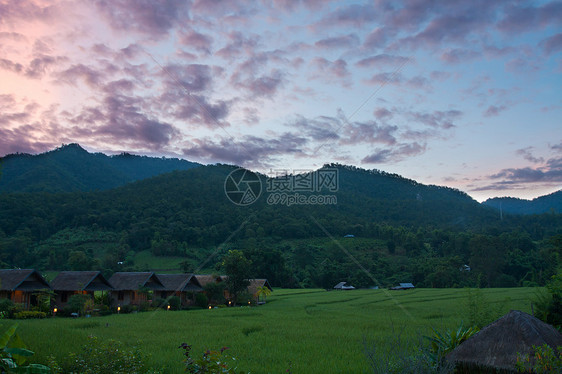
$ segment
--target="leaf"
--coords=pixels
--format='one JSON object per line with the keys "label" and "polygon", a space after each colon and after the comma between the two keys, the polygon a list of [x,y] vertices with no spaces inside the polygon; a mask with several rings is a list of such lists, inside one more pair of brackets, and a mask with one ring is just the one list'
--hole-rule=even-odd
{"label": "leaf", "polygon": [[14,324],[1,336],[0,337],[0,349],[5,349],[8,344],[8,343],[14,334],[18,326],[18,324]]}
{"label": "leaf", "polygon": [[30,364],[30,365],[23,367],[18,367],[14,368],[9,372],[18,373],[40,374],[48,374],[52,373],[51,369],[48,367],[44,365],[38,364]]}
{"label": "leaf", "polygon": [[24,348],[5,348],[4,351],[13,355],[27,356],[31,356],[34,355],[34,352],[26,349]]}

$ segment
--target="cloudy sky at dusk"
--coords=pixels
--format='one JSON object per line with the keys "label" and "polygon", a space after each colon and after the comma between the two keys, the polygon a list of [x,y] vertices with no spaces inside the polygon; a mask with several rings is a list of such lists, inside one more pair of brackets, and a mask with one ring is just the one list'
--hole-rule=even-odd
{"label": "cloudy sky at dusk", "polygon": [[0,156],[16,152],[39,153],[67,143],[79,143],[88,150],[114,154],[123,151],[139,154],[178,157],[207,164],[219,162],[244,166],[257,171],[315,169],[330,161],[396,173],[422,182],[459,188],[479,200],[494,196],[535,197],[562,189],[562,1],[427,1],[302,1],[294,0],[256,1],[114,0],[38,1],[0,0]]}

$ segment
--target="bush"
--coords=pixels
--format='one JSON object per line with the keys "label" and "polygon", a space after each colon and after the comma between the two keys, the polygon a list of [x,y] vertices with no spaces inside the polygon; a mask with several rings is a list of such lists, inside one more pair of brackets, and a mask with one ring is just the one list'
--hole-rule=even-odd
{"label": "bush", "polygon": [[9,299],[0,299],[0,312],[4,317],[8,318],[12,318],[14,310],[16,307],[13,302]]}
{"label": "bush", "polygon": [[200,307],[205,308],[206,308],[208,304],[208,300],[207,296],[203,293],[197,293],[195,297],[195,304]]}
{"label": "bush", "polygon": [[177,296],[173,296],[168,299],[168,305],[169,305],[171,310],[180,310],[181,308],[181,299]]}
{"label": "bush", "polygon": [[[146,356],[142,353],[138,347],[127,348],[120,342],[113,340],[104,342],[93,336],[89,336],[88,341],[79,353],[71,353],[68,358],[68,361],[57,365],[59,370],[63,372],[70,372],[86,374],[114,374],[143,373],[154,372],[149,369],[146,364]],[[54,367],[54,362],[49,364]]]}
{"label": "bush", "polygon": [[45,318],[47,314],[45,312],[37,311],[20,311],[22,312],[15,313],[14,316],[15,319],[41,319]]}
{"label": "bush", "polygon": [[158,308],[164,308],[167,306],[166,301],[166,299],[160,298],[155,298],[152,303],[152,306]]}
{"label": "bush", "polygon": [[134,305],[127,304],[122,306],[121,305],[120,313],[125,314],[131,313],[138,310],[136,306]]}
{"label": "bush", "polygon": [[[66,305],[65,309],[68,308],[72,311],[70,312],[78,313],[82,314],[84,312],[84,308],[86,305],[87,301],[92,299],[87,295],[80,294],[76,294],[69,297],[67,307]],[[88,303],[88,308],[92,305]]]}
{"label": "bush", "polygon": [[206,350],[203,354],[201,358],[195,359],[191,357],[191,352],[192,346],[186,343],[182,343],[178,348],[184,349],[184,353],[185,359],[183,360],[185,367],[185,372],[194,374],[213,373],[221,373],[236,374],[237,367],[236,366],[236,358],[232,357],[224,352],[230,348],[224,347],[219,350]]}

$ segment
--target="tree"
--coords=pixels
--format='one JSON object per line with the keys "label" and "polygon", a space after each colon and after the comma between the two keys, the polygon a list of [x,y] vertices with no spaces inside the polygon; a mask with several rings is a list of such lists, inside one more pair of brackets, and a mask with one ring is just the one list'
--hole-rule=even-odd
{"label": "tree", "polygon": [[251,278],[251,261],[247,259],[241,251],[237,250],[230,250],[226,256],[223,259],[220,265],[221,268],[227,276],[225,282],[226,288],[231,296],[234,306],[236,304],[239,294],[246,290],[249,284],[248,278]]}
{"label": "tree", "polygon": [[257,290],[258,302],[261,295],[262,297],[263,295],[263,300],[265,303],[267,295],[268,296],[271,295],[271,291],[266,285],[259,287]]}

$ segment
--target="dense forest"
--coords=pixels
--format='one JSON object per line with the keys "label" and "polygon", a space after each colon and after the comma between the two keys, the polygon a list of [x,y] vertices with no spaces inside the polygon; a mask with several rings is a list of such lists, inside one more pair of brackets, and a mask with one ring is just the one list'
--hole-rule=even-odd
{"label": "dense forest", "polygon": [[251,260],[254,277],[267,277],[274,286],[295,287],[329,287],[346,280],[357,287],[388,286],[400,282],[411,282],[422,287],[460,287],[465,286],[498,287],[542,285],[556,272],[562,247],[562,215],[552,212],[540,215],[499,215],[495,209],[481,205],[463,192],[450,188],[423,185],[394,174],[334,164],[324,168],[337,171],[339,183],[337,191],[320,191],[337,197],[337,205],[285,205],[268,203],[266,187],[271,180],[260,174],[264,192],[258,200],[247,206],[234,205],[224,192],[226,177],[237,167],[226,165],[208,165],[164,174],[103,191],[0,193],[0,266],[6,268],[16,267],[43,270],[103,270],[106,275],[118,270],[149,270],[151,265],[134,263],[135,252],[150,251],[153,256],[178,256],[184,259],[180,271],[213,271],[212,267],[228,249],[240,249]]}

